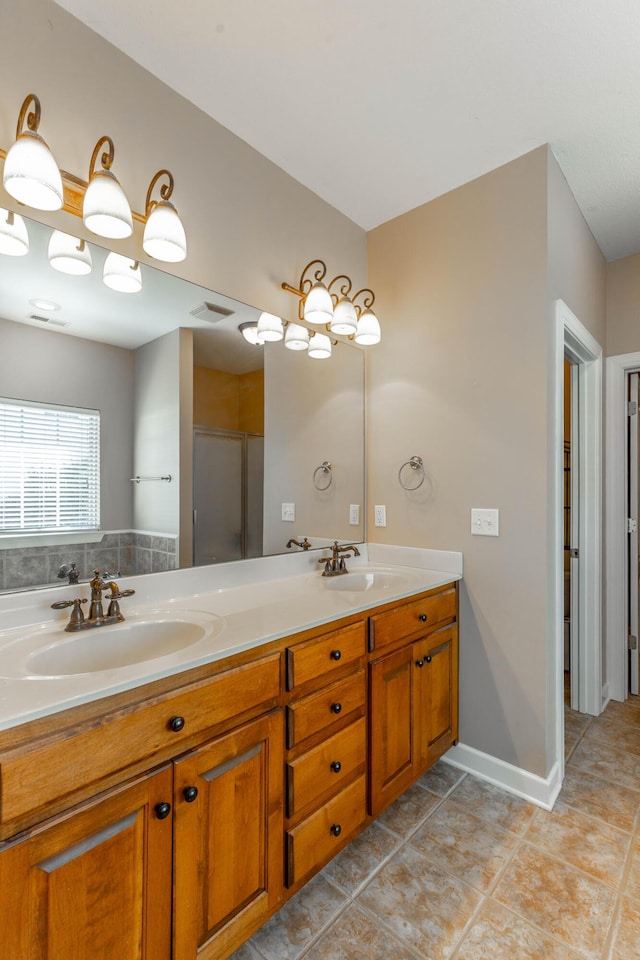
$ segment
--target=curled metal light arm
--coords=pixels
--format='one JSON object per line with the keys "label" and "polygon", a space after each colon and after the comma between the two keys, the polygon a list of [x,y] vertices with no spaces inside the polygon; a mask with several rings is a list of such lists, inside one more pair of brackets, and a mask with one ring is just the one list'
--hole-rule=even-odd
{"label": "curled metal light arm", "polygon": [[[315,282],[319,282],[323,280],[326,275],[327,268],[325,263],[321,259],[316,259],[309,262],[304,268],[301,274],[298,287],[294,287],[286,282],[282,282],[281,288],[303,299],[307,294]],[[313,278],[306,276],[309,269],[317,264],[318,267],[313,274]]]}
{"label": "curled metal light arm", "polygon": [[145,204],[145,214],[147,218],[153,208],[159,202],[152,199],[152,193],[160,178],[164,176],[168,177],[168,183],[162,184],[160,188],[160,196],[163,201],[168,201],[172,195],[174,187],[174,178],[170,171],[166,169],[161,169],[156,173],[152,179],[147,192]]}
{"label": "curled metal light arm", "polygon": [[115,150],[113,142],[110,137],[105,135],[99,139],[94,148],[91,159],[89,169],[89,182],[95,172],[95,168],[99,152],[104,145],[108,145],[108,150],[105,150],[100,158],[100,163],[103,170],[110,170],[115,156]]}
{"label": "curled metal light arm", "polygon": [[[362,312],[364,309],[371,309],[375,300],[375,294],[368,288],[364,288],[360,290],[353,296],[352,301],[359,317]],[[365,295],[363,298],[362,306],[356,302],[361,295]]]}
{"label": "curled metal light arm", "polygon": [[[353,286],[351,279],[345,275],[338,275],[329,283],[328,288],[334,303],[341,297],[348,297]],[[339,281],[346,281],[339,286],[339,292],[337,293],[331,289]]]}
{"label": "curled metal light arm", "polygon": [[[32,132],[37,132],[41,117],[41,105],[38,97],[31,92],[25,99],[22,105],[19,115],[17,123],[16,139],[18,139],[23,131],[24,124],[26,119],[27,128]],[[34,109],[27,114],[28,108],[32,102]]]}

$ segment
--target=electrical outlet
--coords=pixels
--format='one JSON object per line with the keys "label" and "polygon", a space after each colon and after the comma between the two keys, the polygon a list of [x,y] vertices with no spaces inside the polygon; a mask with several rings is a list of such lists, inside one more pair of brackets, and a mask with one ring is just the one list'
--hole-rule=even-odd
{"label": "electrical outlet", "polygon": [[386,527],[386,505],[374,505],[374,523],[376,527]]}
{"label": "electrical outlet", "polygon": [[499,536],[499,510],[495,509],[486,509],[472,508],[471,513],[471,532],[474,535],[491,536]]}
{"label": "electrical outlet", "polygon": [[291,522],[295,521],[295,503],[282,503],[282,513],[281,515],[282,521],[286,521]]}
{"label": "electrical outlet", "polygon": [[359,504],[350,504],[349,511],[349,525],[359,525],[359,520],[360,508]]}

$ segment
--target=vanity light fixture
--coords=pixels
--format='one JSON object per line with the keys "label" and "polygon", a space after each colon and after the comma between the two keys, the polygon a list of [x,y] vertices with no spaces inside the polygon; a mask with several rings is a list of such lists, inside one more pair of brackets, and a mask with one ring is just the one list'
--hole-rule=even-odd
{"label": "vanity light fixture", "polygon": [[257,323],[257,337],[262,342],[275,342],[283,339],[284,333],[283,323],[281,318],[266,312],[262,312],[259,317]]}
{"label": "vanity light fixture", "polygon": [[92,259],[90,249],[84,239],[80,239],[55,229],[50,238],[48,248],[48,257],[50,265],[58,271],[66,274],[78,276],[91,274],[92,268]]}
{"label": "vanity light fixture", "polygon": [[19,215],[0,207],[0,253],[11,256],[21,256],[27,254],[29,250],[29,239],[26,225],[23,218]]}
{"label": "vanity light fixture", "polygon": [[[131,209],[123,190],[111,169],[115,154],[114,144],[110,137],[104,136],[97,141],[92,154],[89,170],[89,180],[83,202],[83,221],[88,230],[102,237],[113,239],[123,239],[132,235],[133,223]],[[106,146],[100,157],[100,169],[95,169],[99,152]]]}
{"label": "vanity light fixture", "polygon": [[310,333],[307,327],[291,322],[287,324],[284,340],[285,347],[294,351],[305,351],[309,349]]}
{"label": "vanity light fixture", "polygon": [[[185,260],[187,250],[186,235],[181,221],[175,207],[170,201],[174,186],[173,177],[169,170],[164,169],[155,174],[148,189],[145,206],[146,220],[143,239],[143,248],[150,257],[167,262],[179,262]],[[168,177],[168,182],[160,187],[160,200],[153,199],[152,194],[159,179],[164,176]]]}
{"label": "vanity light fixture", "polygon": [[142,287],[142,279],[140,266],[138,262],[114,252],[110,252],[105,259],[103,278],[104,284],[116,291],[126,293],[135,293],[140,291]]}
{"label": "vanity light fixture", "polygon": [[[63,186],[61,173],[48,146],[38,131],[41,117],[41,104],[36,94],[29,94],[22,104],[17,125],[16,141],[6,154],[3,173],[3,184],[8,193],[18,201],[35,209],[51,211],[60,209],[63,205]],[[23,129],[26,120],[27,129]]]}
{"label": "vanity light fixture", "polygon": [[330,338],[324,334],[316,332],[310,338],[308,353],[309,357],[316,359],[327,359],[331,357],[332,347]]}
{"label": "vanity light fixture", "polygon": [[318,325],[323,325],[333,334],[345,336],[361,345],[372,345],[380,342],[381,336],[379,322],[372,309],[376,296],[369,288],[364,288],[351,295],[353,285],[351,279],[345,275],[337,275],[327,284],[323,283],[328,269],[324,261],[317,259],[309,262],[303,270],[297,288],[285,282],[281,284],[282,288],[297,296],[300,300],[298,314],[300,320]]}
{"label": "vanity light fixture", "polygon": [[[186,233],[176,209],[171,200],[174,184],[172,173],[165,169],[158,171],[151,180],[147,194],[144,214],[132,211],[124,192],[111,169],[115,153],[113,141],[107,136],[101,137],[94,148],[89,168],[88,182],[71,173],[59,169],[46,143],[38,131],[41,115],[40,101],[35,94],[29,94],[23,102],[18,119],[16,141],[8,151],[0,148],[0,160],[4,159],[3,184],[8,193],[19,202],[35,209],[54,211],[61,209],[83,219],[86,228],[97,235],[111,239],[123,239],[132,236],[135,221],[144,227],[142,243],[145,253],[154,259],[172,262],[184,261],[187,251]],[[159,197],[151,195],[162,176],[169,180],[159,187]]]}

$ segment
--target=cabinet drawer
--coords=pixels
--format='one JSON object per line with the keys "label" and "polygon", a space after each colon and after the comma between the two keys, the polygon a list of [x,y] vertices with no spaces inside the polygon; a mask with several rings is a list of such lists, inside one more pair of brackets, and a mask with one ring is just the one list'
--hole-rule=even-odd
{"label": "cabinet drawer", "polygon": [[186,738],[240,715],[251,708],[277,700],[280,689],[279,653],[275,653],[256,661],[222,672],[218,675],[142,703],[128,710],[120,710],[90,723],[62,731],[48,738],[41,738],[0,754],[0,823],[5,824],[26,816],[50,803],[141,761],[152,764],[157,753],[162,759],[181,753]]}
{"label": "cabinet drawer", "polygon": [[286,765],[287,801],[287,817],[293,817],[315,801],[317,805],[340,790],[357,773],[364,771],[366,759],[366,721],[363,717]]}
{"label": "cabinet drawer", "polygon": [[287,689],[292,690],[303,685],[308,681],[321,677],[329,677],[345,665],[353,662],[366,653],[366,621],[361,621],[343,628],[297,644],[287,649],[286,654],[287,676]]}
{"label": "cabinet drawer", "polygon": [[427,632],[439,624],[456,618],[456,587],[450,587],[443,591],[419,600],[409,602],[386,612],[373,615],[370,619],[370,650],[380,650],[404,638]]}
{"label": "cabinet drawer", "polygon": [[318,692],[294,702],[286,708],[287,724],[287,747],[291,749],[313,734],[323,730],[328,730],[341,719],[359,708],[364,709],[366,694],[365,670],[360,671],[334,683]]}
{"label": "cabinet drawer", "polygon": [[304,877],[317,866],[321,866],[344,846],[356,829],[362,824],[366,817],[366,779],[363,775],[347,787],[299,825],[286,833],[287,853],[287,886],[291,885]]}

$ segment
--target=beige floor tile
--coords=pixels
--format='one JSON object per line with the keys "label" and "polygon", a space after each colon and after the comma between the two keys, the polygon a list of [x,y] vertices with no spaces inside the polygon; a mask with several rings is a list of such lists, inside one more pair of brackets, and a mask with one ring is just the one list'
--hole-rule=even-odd
{"label": "beige floor tile", "polygon": [[564,717],[565,732],[569,732],[578,736],[582,735],[590,723],[593,718],[588,715],[580,713],[565,706]]}
{"label": "beige floor tile", "polygon": [[465,937],[456,955],[456,960],[580,960],[580,955],[535,928],[499,904],[489,900],[482,907],[470,930]]}
{"label": "beige floor tile", "polygon": [[[640,903],[640,833],[634,837],[631,863],[629,872],[624,889],[627,895]],[[639,945],[640,943],[640,928],[638,933]]]}
{"label": "beige floor tile", "polygon": [[425,818],[440,801],[440,798],[425,790],[415,783],[389,807],[378,816],[377,821],[401,837],[406,838]]}
{"label": "beige floor tile", "polygon": [[585,733],[584,738],[589,741],[594,740],[625,752],[640,756],[640,725],[636,723],[629,723],[607,720],[602,717],[594,718]]}
{"label": "beige floor tile", "polygon": [[631,831],[636,813],[640,807],[640,790],[632,790],[593,776],[577,767],[568,764],[565,771],[565,777],[559,799],[573,807],[598,818],[622,830]]}
{"label": "beige floor tile", "polygon": [[236,951],[232,955],[228,960],[264,960],[255,947],[249,942],[247,942]]}
{"label": "beige floor tile", "polygon": [[503,828],[484,822],[450,797],[417,830],[408,842],[425,855],[433,865],[465,881],[483,892],[488,890],[496,876],[506,863],[518,839],[517,835]]}
{"label": "beige floor tile", "polygon": [[297,960],[308,945],[339,912],[348,902],[347,897],[326,880],[323,876],[319,875],[314,878],[304,887],[273,917],[254,935],[250,942],[266,960]]}
{"label": "beige floor tile", "polygon": [[476,890],[432,866],[426,858],[407,846],[403,846],[359,895],[357,902],[388,928],[405,943],[415,948],[429,960],[446,960],[482,899]]}
{"label": "beige floor tile", "polygon": [[616,783],[631,789],[637,789],[640,782],[640,758],[593,739],[589,739],[585,737],[581,741],[570,758],[569,765],[580,769],[592,775],[611,782]]}
{"label": "beige floor tile", "polygon": [[465,776],[464,772],[441,760],[429,769],[418,781],[420,785],[438,796],[443,797],[447,796],[451,791],[461,780]]}
{"label": "beige floor tile", "polygon": [[629,835],[563,803],[559,799],[550,813],[540,809],[526,835],[527,841],[543,849],[548,853],[567,862],[602,881],[614,886],[620,886],[626,856],[630,841]]}
{"label": "beige floor tile", "polygon": [[517,850],[492,896],[521,916],[592,960],[600,959],[613,914],[616,898],[615,890],[599,881],[525,843]]}
{"label": "beige floor tile", "polygon": [[353,841],[324,868],[324,875],[337,884],[351,896],[361,887],[400,844],[400,839],[383,828],[378,822],[374,821],[364,832]]}
{"label": "beige floor tile", "polygon": [[607,960],[637,960],[640,956],[640,905],[626,898],[622,898],[619,915],[615,919],[611,949]]}
{"label": "beige floor tile", "polygon": [[317,942],[305,956],[305,960],[382,960],[415,960],[416,955],[398,940],[374,919],[366,915],[355,906],[351,906],[346,911]]}
{"label": "beige floor tile", "polygon": [[640,697],[633,696],[622,702],[610,700],[602,715],[606,719],[622,722],[631,722],[640,723]]}
{"label": "beige floor tile", "polygon": [[519,834],[525,830],[534,815],[536,807],[524,800],[467,774],[451,795],[458,803],[466,805],[477,816],[481,819]]}

